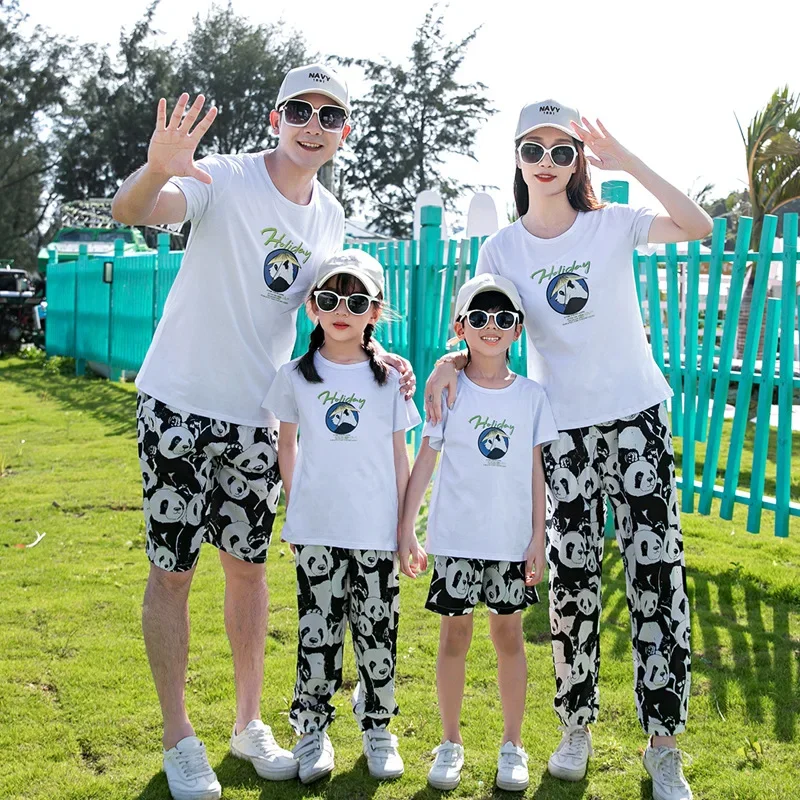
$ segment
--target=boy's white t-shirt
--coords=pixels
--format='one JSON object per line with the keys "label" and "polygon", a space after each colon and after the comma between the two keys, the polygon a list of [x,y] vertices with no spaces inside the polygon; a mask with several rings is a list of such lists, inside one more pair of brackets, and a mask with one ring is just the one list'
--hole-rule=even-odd
{"label": "boy's white t-shirt", "polygon": [[275,425],[275,420],[260,406],[278,368],[290,358],[296,335],[296,314],[310,290],[319,263],[343,246],[344,214],[337,200],[316,181],[309,205],[301,206],[285,198],[272,183],[262,153],[209,156],[196,163],[214,179],[209,185],[192,178],[171,178],[186,196],[186,219],[193,222],[182,264],[168,295],[162,317],[136,381],[138,389],[180,410],[250,426]]}
{"label": "boy's white t-shirt", "polygon": [[458,378],[456,398],[452,410],[443,399],[443,419],[437,426],[427,422],[423,430],[431,448],[442,451],[429,507],[426,551],[435,555],[494,560],[522,561],[532,536],[532,499],[533,447],[559,438],[546,394],[540,384],[519,375],[504,389],[488,389],[475,384],[462,371]]}
{"label": "boy's white t-shirt", "polygon": [[309,383],[296,368],[298,358],[280,368],[263,403],[282,422],[299,423],[299,451],[292,478],[291,496],[282,533],[282,539],[294,544],[313,544],[352,549],[397,550],[398,501],[393,442],[393,432],[410,430],[422,421],[413,403],[399,391],[400,375],[390,367],[388,381],[380,387],[375,380],[368,361],[352,364],[336,364],[316,352],[313,360],[323,383]]}
{"label": "boy's white t-shirt", "polygon": [[640,315],[632,264],[632,250],[645,246],[655,212],[613,204],[595,211],[579,213],[572,227],[558,237],[543,240],[527,232],[520,219],[489,237],[481,248],[475,273],[494,273],[512,280],[521,296],[529,340],[528,375],[545,387],[559,431],[577,428],[637,413],[670,398],[672,391],[653,358]]}

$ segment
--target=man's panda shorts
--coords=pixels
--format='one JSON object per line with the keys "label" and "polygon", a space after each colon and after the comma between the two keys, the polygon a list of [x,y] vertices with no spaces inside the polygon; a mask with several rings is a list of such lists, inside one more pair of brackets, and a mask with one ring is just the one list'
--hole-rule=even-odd
{"label": "man's panda shorts", "polygon": [[178,572],[190,570],[195,566],[203,541],[243,561],[254,563],[265,563],[281,486],[277,457],[278,429],[238,425],[181,411],[140,392],[137,401],[137,439],[143,482],[143,505],[146,528],[146,553],[151,562],[164,570]]}
{"label": "man's panda shorts", "polygon": [[443,616],[457,616],[470,614],[478,603],[483,602],[492,613],[503,615],[520,612],[539,600],[536,589],[525,585],[525,562],[502,561],[462,558],[437,555],[434,561],[434,568],[426,608]]}

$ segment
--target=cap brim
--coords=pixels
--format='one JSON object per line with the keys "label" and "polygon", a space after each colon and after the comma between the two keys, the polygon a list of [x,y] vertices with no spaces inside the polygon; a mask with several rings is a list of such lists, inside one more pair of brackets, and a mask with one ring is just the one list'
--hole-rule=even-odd
{"label": "cap brim", "polygon": [[315,285],[317,288],[326,282],[332,277],[341,274],[346,274],[356,278],[363,283],[368,293],[372,296],[376,296],[383,293],[383,287],[375,283],[373,279],[356,269],[345,267],[331,269],[318,278]]}
{"label": "cap brim", "polygon": [[338,97],[333,94],[322,89],[310,88],[290,94],[285,97],[281,98],[277,105],[281,105],[289,100],[308,94],[320,94],[329,98],[346,111],[349,117],[352,108]]}
{"label": "cap brim", "polygon": [[458,319],[463,316],[474,298],[479,294],[491,291],[497,292],[507,297],[511,303],[515,311],[520,312],[522,309],[515,299],[502,288],[492,284],[487,286],[479,287],[466,298],[459,309],[456,310],[455,319]]}
{"label": "cap brim", "polygon": [[548,127],[557,129],[564,132],[574,139],[578,138],[572,130],[566,127],[556,124],[548,122],[549,123],[542,123],[531,127],[516,135],[515,141],[518,141],[528,134],[538,129]]}

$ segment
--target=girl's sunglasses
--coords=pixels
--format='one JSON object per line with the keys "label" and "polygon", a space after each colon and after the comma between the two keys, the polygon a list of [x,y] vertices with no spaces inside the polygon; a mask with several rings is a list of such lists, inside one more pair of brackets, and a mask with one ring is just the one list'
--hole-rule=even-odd
{"label": "girl's sunglasses", "polygon": [[356,293],[344,296],[330,290],[318,290],[313,293],[317,306],[321,311],[328,312],[334,311],[339,305],[340,301],[345,300],[347,309],[351,314],[359,316],[365,314],[373,301],[377,301],[377,299],[361,293]]}
{"label": "girl's sunglasses", "polygon": [[294,99],[286,101],[281,110],[286,123],[293,127],[304,127],[309,124],[313,116],[317,114],[319,123],[321,129],[327,132],[338,132],[342,131],[348,118],[346,110],[340,106],[332,105],[322,105],[318,109],[305,100]]}
{"label": "girl's sunglasses", "polygon": [[535,165],[540,163],[543,159],[545,154],[549,155],[553,164],[558,167],[571,167],[574,163],[577,156],[577,148],[570,144],[558,144],[549,149],[536,142],[530,141],[522,141],[517,149],[518,154],[521,161],[527,164]]}
{"label": "girl's sunglasses", "polygon": [[497,329],[506,331],[511,329],[517,324],[518,316],[517,312],[503,311],[494,312],[490,313],[482,310],[472,310],[467,315],[467,323],[474,329],[479,330],[486,327],[490,319],[493,319],[494,324]]}

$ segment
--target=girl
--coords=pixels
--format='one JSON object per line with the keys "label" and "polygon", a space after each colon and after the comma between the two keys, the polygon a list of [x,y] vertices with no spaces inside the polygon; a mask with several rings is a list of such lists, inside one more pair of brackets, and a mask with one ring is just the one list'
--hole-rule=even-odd
{"label": "girl", "polygon": [[[489,238],[480,251],[477,272],[503,275],[517,285],[529,323],[529,375],[543,384],[554,410],[560,438],[542,451],[554,508],[549,527],[550,604],[556,684],[555,709],[562,723],[563,739],[548,763],[551,775],[571,781],[583,778],[592,747],[587,725],[596,719],[604,496],[610,497],[615,513],[618,540],[625,566],[635,668],[635,694],[640,723],[650,737],[643,764],[652,777],[654,800],[691,800],[674,735],[685,729],[690,685],[690,652],[684,559],[675,485],[672,443],[664,402],[672,393],[654,361],[640,317],[631,265],[632,249],[651,244],[701,239],[711,231],[711,221],[702,209],[622,146],[598,121],[597,128],[564,104],[549,100],[524,106],[515,135],[516,169],[514,190],[519,219]],[[587,164],[603,169],[627,171],[660,201],[668,215],[617,205],[603,206],[594,198]],[[460,389],[455,375],[465,359],[451,354],[441,359],[426,388],[426,411],[433,422],[440,418],[439,397],[446,386],[451,405]]]}
{"label": "girl", "polygon": [[436,425],[428,423],[408,487],[400,535],[401,569],[412,578],[427,559],[417,544],[414,523],[440,449],[443,454],[430,505],[427,550],[437,556],[426,608],[441,615],[437,683],[443,735],[427,780],[436,789],[453,789],[458,785],[465,756],[459,726],[465,675],[465,662],[472,635],[472,610],[482,600],[490,610],[490,629],[498,660],[498,678],[504,718],[504,732],[498,760],[497,787],[507,790],[524,790],[528,784],[527,757],[520,738],[527,683],[527,671],[520,612],[538,599],[534,586],[542,579],[544,566],[545,487],[540,445],[558,436],[544,390],[537,383],[508,371],[508,349],[521,335],[523,314],[519,296],[511,281],[486,273],[465,283],[456,298],[455,329],[458,338],[467,342],[467,366],[458,378],[458,399]]}
{"label": "girl", "polygon": [[[306,355],[281,367],[263,404],[280,419],[279,465],[286,495],[287,513],[282,535],[295,552],[299,625],[297,677],[289,721],[302,738],[294,749],[302,783],[313,782],[334,770],[334,752],[326,730],[334,718],[333,696],[341,684],[345,621],[349,621],[359,676],[352,707],[363,733],[363,748],[372,777],[395,778],[404,772],[395,737],[386,728],[398,710],[394,695],[395,657],[399,604],[397,550],[397,523],[410,471],[404,433],[421,421],[412,403],[400,395],[398,373],[378,359],[372,334],[381,313],[384,281],[382,265],[363,251],[350,250],[330,258],[320,266],[306,309],[316,322]],[[298,453],[297,428],[303,433]]]}

